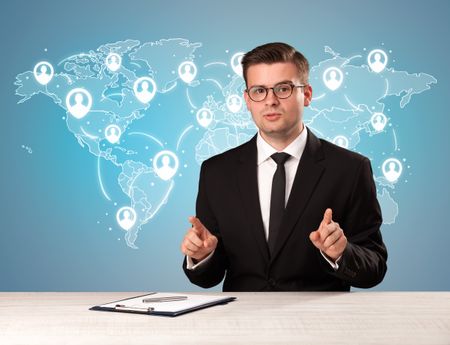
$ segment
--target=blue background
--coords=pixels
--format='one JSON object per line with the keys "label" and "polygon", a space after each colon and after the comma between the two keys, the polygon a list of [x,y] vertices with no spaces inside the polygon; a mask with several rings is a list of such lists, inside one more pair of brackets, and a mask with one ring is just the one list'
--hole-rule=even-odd
{"label": "blue background", "polygon": [[[141,291],[145,290],[194,291],[199,289],[190,284],[181,269],[182,257],[179,246],[188,227],[187,216],[194,213],[198,170],[186,175],[167,204],[139,235],[138,250],[129,249],[121,238],[123,233],[112,221],[114,208],[102,195],[96,177],[96,157],[80,147],[61,119],[64,113],[49,97],[38,96],[19,106],[13,83],[17,74],[30,69],[41,59],[57,62],[70,55],[95,49],[102,44],[132,38],[142,42],[179,37],[202,43],[201,54],[222,57],[225,50],[246,51],[260,44],[272,41],[285,41],[303,52],[313,65],[328,57],[323,50],[326,44],[346,57],[383,46],[396,58],[391,66],[410,73],[423,72],[433,75],[439,82],[428,91],[413,97],[410,103],[395,116],[402,154],[411,166],[408,182],[395,191],[400,210],[396,223],[381,229],[389,251],[388,274],[377,290],[450,290],[450,274],[448,251],[450,240],[448,213],[450,190],[448,179],[450,165],[447,103],[450,91],[448,58],[450,51],[447,40],[450,35],[450,3],[445,1],[412,2],[408,1],[312,1],[229,1],[220,3],[211,1],[130,1],[126,2],[104,1],[17,1],[1,5],[0,26],[2,71],[0,80],[2,107],[1,115],[0,224],[0,291]],[[30,146],[34,152],[30,155],[21,146]]]}

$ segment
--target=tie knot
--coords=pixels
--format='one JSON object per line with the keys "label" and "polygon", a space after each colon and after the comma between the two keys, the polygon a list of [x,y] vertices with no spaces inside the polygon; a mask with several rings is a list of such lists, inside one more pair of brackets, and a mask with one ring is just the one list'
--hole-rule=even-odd
{"label": "tie knot", "polygon": [[271,158],[275,161],[277,165],[284,165],[284,164],[291,156],[288,154],[284,152],[278,152],[280,153],[276,153],[272,155],[271,154]]}

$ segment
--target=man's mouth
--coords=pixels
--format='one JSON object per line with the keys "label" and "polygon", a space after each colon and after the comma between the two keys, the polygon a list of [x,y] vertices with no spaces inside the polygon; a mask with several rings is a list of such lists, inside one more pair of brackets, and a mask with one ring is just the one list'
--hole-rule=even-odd
{"label": "man's mouth", "polygon": [[280,116],[281,118],[281,113],[268,113],[263,115],[267,120],[272,121],[277,120]]}

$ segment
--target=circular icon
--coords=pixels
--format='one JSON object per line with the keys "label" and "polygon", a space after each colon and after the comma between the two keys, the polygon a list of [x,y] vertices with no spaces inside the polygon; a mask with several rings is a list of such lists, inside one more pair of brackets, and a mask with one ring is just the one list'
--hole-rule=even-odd
{"label": "circular icon", "polygon": [[121,67],[121,65],[122,59],[120,55],[116,53],[109,53],[105,60],[105,64],[110,71],[115,72]]}
{"label": "circular icon", "polygon": [[382,72],[385,68],[387,64],[388,60],[388,56],[387,55],[383,50],[379,49],[374,49],[369,53],[367,58],[368,64],[372,71],[376,73],[378,73]]}
{"label": "circular icon", "polygon": [[400,176],[402,172],[402,165],[400,161],[398,159],[394,158],[390,158],[386,160],[385,160],[382,165],[382,171],[385,178],[390,182],[396,182]]}
{"label": "circular icon", "polygon": [[179,65],[178,70],[179,77],[186,83],[190,83],[195,79],[197,72],[197,68],[195,64],[193,62],[189,61],[185,61]]}
{"label": "circular icon", "polygon": [[120,127],[114,124],[111,124],[105,128],[104,135],[105,133],[105,138],[112,144],[119,142],[122,133]]}
{"label": "circular icon", "polygon": [[333,140],[333,143],[343,148],[348,148],[349,142],[346,136],[341,135],[337,135]]}
{"label": "circular icon", "polygon": [[153,98],[156,93],[157,88],[156,84],[152,78],[148,77],[143,77],[139,78],[134,82],[133,89],[136,97],[140,102],[145,104],[150,102]]}
{"label": "circular icon", "polygon": [[53,78],[54,72],[53,66],[50,63],[46,61],[41,61],[36,64],[33,70],[33,73],[36,80],[39,84],[43,85],[47,85],[51,80]]}
{"label": "circular icon", "polygon": [[131,229],[135,224],[136,223],[137,217],[135,210],[131,207],[126,206],[121,208],[120,208],[116,214],[116,219],[119,226],[123,229],[127,231]]}
{"label": "circular icon", "polygon": [[238,52],[233,55],[230,61],[233,71],[238,75],[242,77],[243,75],[243,73],[242,60],[245,54],[246,53],[240,52]]}
{"label": "circular icon", "polygon": [[66,106],[70,114],[74,117],[78,119],[82,118],[90,111],[92,104],[92,97],[88,91],[82,88],[75,88],[68,93],[66,97]]}
{"label": "circular icon", "polygon": [[382,131],[385,127],[387,123],[387,118],[383,113],[379,112],[375,112],[371,117],[370,121],[371,121],[372,126],[377,132]]}
{"label": "circular icon", "polygon": [[156,155],[153,159],[153,168],[156,173],[162,180],[166,181],[171,179],[176,173],[178,169],[179,165],[179,161],[176,155],[172,152],[168,150],[163,150],[156,154]]}
{"label": "circular icon", "polygon": [[213,119],[213,115],[210,109],[206,108],[202,108],[198,110],[196,114],[197,121],[202,127],[207,128],[211,123]]}
{"label": "circular icon", "polygon": [[338,89],[341,85],[343,81],[343,74],[341,70],[339,68],[335,67],[329,67],[324,71],[323,76],[323,81],[326,87],[332,91],[334,91]]}
{"label": "circular icon", "polygon": [[233,94],[229,96],[228,96],[226,100],[226,104],[228,109],[233,113],[236,113],[240,111],[243,103],[242,99],[239,95]]}

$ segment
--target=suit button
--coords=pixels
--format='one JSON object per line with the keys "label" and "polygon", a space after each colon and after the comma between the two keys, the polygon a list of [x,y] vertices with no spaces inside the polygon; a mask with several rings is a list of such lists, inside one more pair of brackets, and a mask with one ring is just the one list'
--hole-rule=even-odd
{"label": "suit button", "polygon": [[272,278],[271,278],[268,280],[269,286],[274,287],[276,285],[276,281]]}

